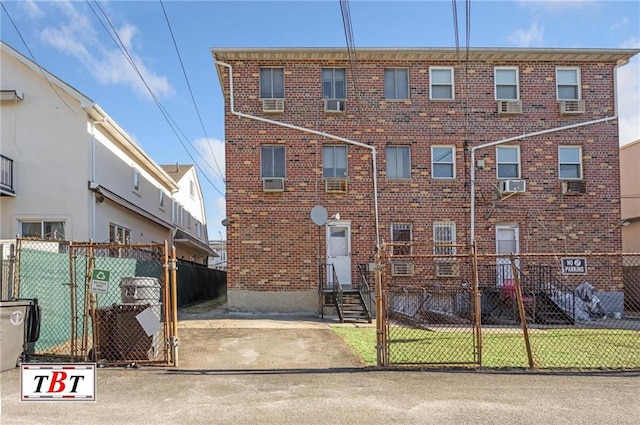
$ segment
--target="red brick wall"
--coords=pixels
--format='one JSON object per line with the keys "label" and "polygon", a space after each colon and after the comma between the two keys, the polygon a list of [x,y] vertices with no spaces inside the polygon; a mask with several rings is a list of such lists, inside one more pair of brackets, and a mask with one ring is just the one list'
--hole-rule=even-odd
{"label": "red brick wall", "polygon": [[[340,116],[324,114],[321,92],[321,67],[349,67],[349,62],[297,61],[236,61],[233,65],[236,110],[373,145],[378,153],[378,189],[381,239],[389,242],[391,222],[412,222],[415,241],[431,241],[433,221],[455,221],[458,242],[468,242],[470,221],[469,152],[464,148],[534,132],[614,115],[613,63],[481,62],[468,64],[465,84],[465,67],[454,62],[358,62],[358,87],[348,71],[346,112]],[[355,265],[372,261],[375,248],[371,151],[354,145],[348,147],[348,193],[326,194],[322,177],[322,144],[340,144],[324,137],[235,116],[229,112],[229,80],[225,70],[227,211],[232,223],[228,230],[228,288],[258,291],[296,291],[316,288],[319,251],[324,257],[325,235],[309,218],[313,205],[324,205],[330,215],[337,212],[352,224],[352,261],[355,280]],[[547,252],[620,251],[620,234],[615,225],[620,219],[618,141],[617,119],[603,123],[524,139],[508,144],[521,146],[521,175],[527,182],[527,192],[502,199],[496,196],[495,146],[476,151],[476,159],[485,159],[485,169],[476,169],[476,235],[480,252],[495,253],[495,224],[518,223],[521,252]],[[522,115],[498,116],[494,97],[493,66],[519,66]],[[564,196],[558,178],[557,145],[582,145],[586,195]],[[556,97],[555,66],[580,66],[582,95],[586,103],[586,114],[560,115]],[[286,145],[286,177],[284,193],[263,193],[260,172],[260,145],[280,143]],[[285,113],[265,116],[259,96],[259,67],[276,66],[285,68]],[[392,144],[411,145],[411,181],[386,181],[385,177],[385,146]],[[429,101],[428,66],[455,66],[455,101]],[[410,69],[410,101],[384,102],[384,68],[396,66]],[[456,145],[456,179],[443,181],[431,179],[431,150],[433,144]]]}

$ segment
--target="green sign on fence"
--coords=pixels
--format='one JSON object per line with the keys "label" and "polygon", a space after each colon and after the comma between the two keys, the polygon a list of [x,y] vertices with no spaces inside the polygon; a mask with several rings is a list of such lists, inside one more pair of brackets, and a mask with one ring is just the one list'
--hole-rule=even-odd
{"label": "green sign on fence", "polygon": [[92,273],[91,288],[91,292],[97,294],[107,294],[108,292],[109,275],[110,271],[104,270],[94,269]]}

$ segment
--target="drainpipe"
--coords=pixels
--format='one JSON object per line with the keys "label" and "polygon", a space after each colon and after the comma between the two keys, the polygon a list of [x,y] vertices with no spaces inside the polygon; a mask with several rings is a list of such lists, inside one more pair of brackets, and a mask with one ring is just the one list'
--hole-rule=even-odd
{"label": "drainpipe", "polygon": [[499,140],[472,147],[471,150],[470,161],[470,217],[470,236],[471,244],[475,244],[475,152],[476,150],[526,138],[565,130],[575,128],[596,124],[617,119],[617,114],[612,117],[607,117],[599,119],[550,129],[538,131],[522,135]]}
{"label": "drainpipe", "polygon": [[372,154],[372,168],[374,191],[374,206],[375,218],[376,240],[376,252],[380,251],[379,223],[378,206],[377,171],[376,163],[377,163],[375,147],[359,142],[338,136],[298,126],[244,113],[235,111],[234,104],[233,73],[233,69],[231,65],[221,61],[215,60],[215,64],[226,67],[229,71],[230,105],[230,110],[232,114],[245,118],[259,121],[320,136],[343,142],[348,144],[358,146],[370,150]]}
{"label": "drainpipe", "polygon": [[[91,121],[91,169],[90,174],[91,182],[95,182],[96,175],[95,168],[95,143],[96,145],[95,128],[96,124],[102,124],[106,122],[106,117],[101,120]],[[91,204],[91,240],[96,240],[96,197],[97,195],[94,191],[93,196],[93,201]]]}

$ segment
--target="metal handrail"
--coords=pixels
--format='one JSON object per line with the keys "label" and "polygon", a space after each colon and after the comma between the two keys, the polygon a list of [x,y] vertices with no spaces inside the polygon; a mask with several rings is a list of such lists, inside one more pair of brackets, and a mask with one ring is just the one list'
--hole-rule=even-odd
{"label": "metal handrail", "polygon": [[373,302],[372,291],[367,278],[368,272],[366,264],[359,264],[357,267],[359,279],[358,280],[358,290],[361,296],[364,301],[364,306],[366,310],[368,320],[371,320],[371,312],[373,308]]}

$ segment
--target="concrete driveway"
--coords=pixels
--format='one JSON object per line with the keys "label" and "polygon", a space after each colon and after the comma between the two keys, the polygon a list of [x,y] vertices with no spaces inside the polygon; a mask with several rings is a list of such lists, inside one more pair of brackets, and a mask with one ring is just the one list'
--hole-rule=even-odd
{"label": "concrete driveway", "polygon": [[640,376],[636,373],[534,374],[467,371],[387,371],[363,367],[362,363],[331,330],[329,324],[316,318],[222,315],[211,318],[204,316],[183,317],[179,324],[180,342],[180,367],[176,369],[144,367],[139,369],[113,368],[98,368],[97,403],[40,403],[20,401],[20,378],[18,369],[0,373],[2,399],[1,424],[332,424],[336,423],[365,424],[637,424],[640,416]]}

